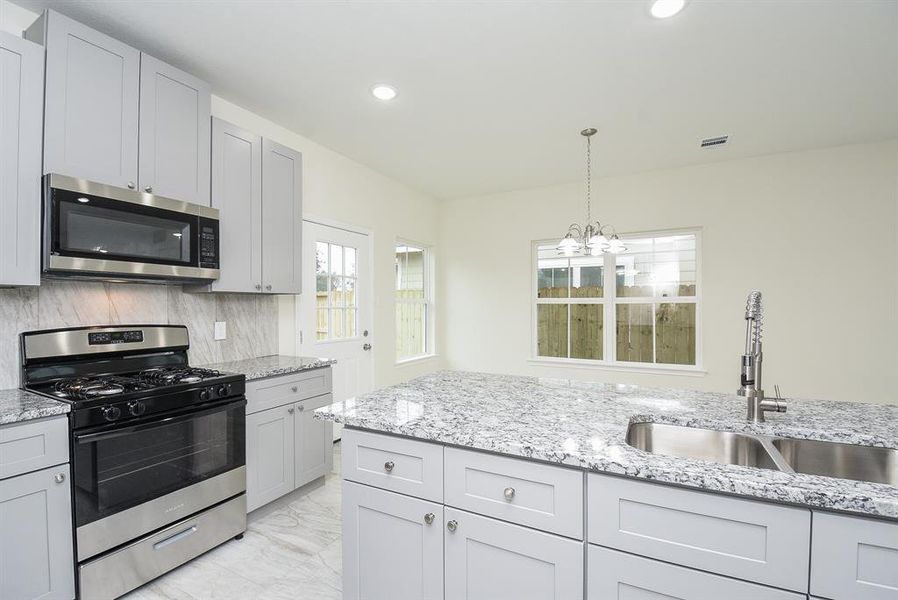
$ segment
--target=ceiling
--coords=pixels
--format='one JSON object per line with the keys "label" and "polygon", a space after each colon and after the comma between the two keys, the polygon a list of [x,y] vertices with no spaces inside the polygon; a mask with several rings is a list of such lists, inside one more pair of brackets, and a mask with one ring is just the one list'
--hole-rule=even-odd
{"label": "ceiling", "polygon": [[[50,6],[211,82],[215,93],[411,186],[441,199],[574,181],[584,176],[582,128],[592,125],[600,130],[594,141],[594,172],[600,176],[794,150],[898,137],[898,2],[866,0],[691,1],[679,15],[663,21],[648,16],[649,0],[577,2],[549,1],[320,1],[84,0],[77,2],[15,1],[34,11]],[[395,85],[400,95],[388,104],[374,99],[369,88],[380,81]],[[699,150],[700,138],[730,134],[728,146]]]}

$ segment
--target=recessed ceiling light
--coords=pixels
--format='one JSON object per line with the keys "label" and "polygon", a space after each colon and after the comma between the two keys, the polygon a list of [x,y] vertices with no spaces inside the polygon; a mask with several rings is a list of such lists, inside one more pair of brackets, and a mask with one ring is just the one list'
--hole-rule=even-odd
{"label": "recessed ceiling light", "polygon": [[675,15],[681,11],[685,5],[685,0],[656,0],[652,3],[651,10],[652,17],[661,18],[668,18]]}
{"label": "recessed ceiling light", "polygon": [[391,100],[395,98],[397,94],[397,92],[395,88],[389,85],[382,84],[378,84],[371,89],[371,92],[377,99],[385,101]]}

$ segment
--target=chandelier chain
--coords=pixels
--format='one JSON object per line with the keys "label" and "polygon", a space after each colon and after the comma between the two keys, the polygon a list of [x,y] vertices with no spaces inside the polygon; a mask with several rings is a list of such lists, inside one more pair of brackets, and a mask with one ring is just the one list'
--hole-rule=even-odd
{"label": "chandelier chain", "polygon": [[591,223],[591,141],[590,136],[587,136],[586,169],[586,189],[587,211],[587,225]]}

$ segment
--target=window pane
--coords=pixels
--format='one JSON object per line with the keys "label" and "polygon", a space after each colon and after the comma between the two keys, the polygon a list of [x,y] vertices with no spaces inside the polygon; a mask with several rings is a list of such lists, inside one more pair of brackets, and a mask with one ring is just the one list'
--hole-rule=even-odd
{"label": "window pane", "polygon": [[601,360],[603,356],[603,306],[599,304],[571,304],[571,358],[592,359]]}
{"label": "window pane", "polygon": [[686,234],[651,238],[626,239],[627,251],[616,257],[617,296],[622,297],[685,296],[694,296],[696,283],[696,240],[694,234]]}
{"label": "window pane", "polygon": [[330,244],[330,261],[331,273],[335,275],[343,275],[343,247],[335,244]]}
{"label": "window pane", "polygon": [[600,257],[577,257],[571,259],[571,297],[587,298],[585,297],[603,297],[603,259]]}
{"label": "window pane", "polygon": [[655,318],[656,328],[656,351],[658,363],[672,364],[695,365],[696,335],[696,305],[691,303],[665,303],[657,305]]}
{"label": "window pane", "polygon": [[653,329],[652,304],[617,304],[616,309],[616,332],[617,336],[616,347],[618,361],[639,362],[653,362]]}
{"label": "window pane", "polygon": [[328,246],[326,243],[318,242],[316,244],[316,290],[319,292],[327,292],[328,255]]}
{"label": "window pane", "polygon": [[328,313],[327,309],[317,309],[316,330],[316,340],[326,340],[328,336]]}
{"label": "window pane", "polygon": [[396,306],[397,338],[397,358],[405,358],[425,354],[425,307],[423,303],[398,302]]}
{"label": "window pane", "polygon": [[537,251],[538,287],[537,294],[538,298],[565,298],[569,296],[570,274],[570,260],[566,257],[560,257],[554,246],[538,246]]}
{"label": "window pane", "polygon": [[568,357],[568,304],[538,304],[537,309],[537,315],[538,355],[550,357]]}
{"label": "window pane", "polygon": [[345,247],[344,251],[345,267],[345,276],[356,277],[356,249],[349,247]]}

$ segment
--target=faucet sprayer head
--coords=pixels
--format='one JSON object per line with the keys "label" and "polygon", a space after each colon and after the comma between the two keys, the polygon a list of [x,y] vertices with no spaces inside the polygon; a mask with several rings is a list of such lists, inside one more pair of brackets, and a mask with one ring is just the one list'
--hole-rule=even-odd
{"label": "faucet sprayer head", "polygon": [[762,313],[761,301],[762,295],[760,290],[753,290],[748,296],[746,304],[745,319],[751,319],[760,320]]}

